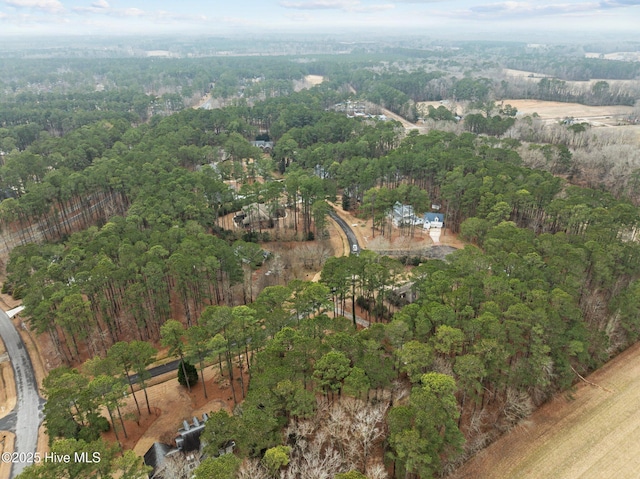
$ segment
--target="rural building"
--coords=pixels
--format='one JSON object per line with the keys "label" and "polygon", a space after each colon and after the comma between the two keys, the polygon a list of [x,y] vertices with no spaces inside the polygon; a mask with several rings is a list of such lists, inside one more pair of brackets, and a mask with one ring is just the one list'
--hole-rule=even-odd
{"label": "rural building", "polygon": [[423,221],[423,225],[424,229],[437,228],[444,228],[444,214],[440,213],[425,213]]}
{"label": "rural building", "polygon": [[395,227],[408,226],[414,226],[423,224],[423,219],[415,215],[412,205],[406,205],[396,202],[393,207],[390,215],[393,223]]}
{"label": "rural building", "polygon": [[[200,463],[202,452],[202,446],[200,438],[209,417],[205,412],[200,420],[194,416],[191,424],[185,420],[175,439],[176,447],[158,442],[154,443],[144,456],[144,463],[153,468],[149,475],[149,479],[172,479],[178,472],[185,473],[189,476]],[[219,455],[225,453],[229,450],[232,452],[236,442],[231,441],[226,449],[219,451]]]}
{"label": "rural building", "polygon": [[191,425],[187,420],[183,421],[183,427],[178,430],[178,435],[175,440],[178,450],[185,452],[198,451],[200,450],[200,436],[205,426],[205,424],[208,419],[208,416],[205,412],[201,421],[198,420],[197,417],[193,417],[193,422]]}
{"label": "rural building", "polygon": [[256,147],[260,148],[265,152],[270,154],[273,150],[274,146],[274,142],[270,141],[257,140],[252,142],[252,145]]}
{"label": "rural building", "polygon": [[165,463],[167,454],[172,450],[172,447],[166,444],[158,442],[155,442],[151,447],[144,455],[144,461],[145,465],[152,467],[149,477],[151,479],[159,479],[163,477],[162,472],[161,472]]}
{"label": "rural building", "polygon": [[414,287],[415,282],[407,282],[407,283],[391,288],[389,296],[389,301],[393,304],[397,306],[403,306],[414,302],[417,298],[417,293]]}
{"label": "rural building", "polygon": [[241,212],[234,217],[234,220],[238,226],[242,226],[248,229],[253,229],[272,228],[274,225],[274,217],[269,210],[269,209],[265,204],[253,203],[243,207]]}

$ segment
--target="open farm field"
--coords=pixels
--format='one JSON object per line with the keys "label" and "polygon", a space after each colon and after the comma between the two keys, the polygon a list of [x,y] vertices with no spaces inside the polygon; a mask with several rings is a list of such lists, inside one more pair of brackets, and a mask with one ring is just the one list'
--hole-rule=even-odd
{"label": "open farm field", "polygon": [[[538,114],[542,120],[559,120],[570,117],[587,121],[596,120],[594,126],[614,126],[622,119],[633,111],[633,107],[617,105],[605,106],[589,106],[577,103],[537,100],[505,99],[495,104],[509,104],[517,108],[518,116]],[[429,106],[437,107],[444,106],[451,111],[455,108],[456,114],[461,115],[465,114],[463,105],[450,102],[429,101],[417,103],[418,108],[424,114]]]}
{"label": "open farm field", "polygon": [[[639,80],[613,80],[609,79],[605,80],[599,79],[593,79],[586,81],[566,81],[567,86],[576,87],[591,88],[592,85],[600,81],[605,81],[612,87],[637,86],[640,82]],[[552,78],[552,76],[544,74],[544,73],[520,70],[508,69],[503,69],[504,75],[508,77],[515,77],[521,79],[529,80],[536,83],[543,78]]]}
{"label": "open farm field", "polygon": [[455,479],[487,479],[491,478],[530,479],[546,478],[563,479],[637,478],[640,467],[640,456],[636,453],[640,447],[640,411],[637,406],[640,396],[640,344],[636,344],[591,375],[586,379],[597,386],[582,382],[576,386],[575,392],[560,395],[544,405],[518,427],[498,440],[467,463],[451,477]]}
{"label": "open farm field", "polygon": [[630,51],[626,52],[614,52],[605,54],[601,54],[596,52],[589,52],[585,53],[585,58],[603,58],[608,60],[629,61],[640,61],[640,52],[636,51]]}
{"label": "open farm field", "polygon": [[576,103],[569,103],[552,101],[532,100],[510,99],[504,99],[502,103],[512,105],[518,109],[519,114],[529,115],[536,113],[543,119],[562,119],[568,117],[583,119],[597,118],[603,123],[616,123],[617,117],[628,115],[632,112],[633,107],[616,105],[608,106],[589,106]]}
{"label": "open farm field", "polygon": [[504,69],[503,72],[506,76],[509,76],[523,78],[529,78],[533,80],[537,80],[541,78],[550,77],[547,75],[530,71],[511,69]]}

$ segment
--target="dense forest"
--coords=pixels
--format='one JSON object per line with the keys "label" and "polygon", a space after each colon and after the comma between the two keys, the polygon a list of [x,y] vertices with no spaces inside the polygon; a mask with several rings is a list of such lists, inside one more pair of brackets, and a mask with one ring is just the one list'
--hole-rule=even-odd
{"label": "dense forest", "polygon": [[[507,87],[495,79],[461,73],[478,62],[477,48],[487,52],[484,72],[494,69],[503,45],[460,45],[459,51],[393,49],[335,57],[300,63],[292,57],[171,60],[69,62],[47,78],[36,64],[8,59],[2,75],[1,181],[0,226],[21,245],[11,247],[4,290],[23,300],[31,329],[50,338],[60,364],[44,381],[46,426],[53,451],[105,449],[106,464],[61,472],[45,464],[27,469],[23,477],[105,477],[114,469],[136,478],[144,468],[130,455],[120,456],[100,439],[104,430],[127,434],[121,414],[123,392],[129,389],[136,400],[136,417],[150,413],[146,370],[162,346],[181,361],[182,382],[188,387],[210,366],[230,380],[235,410],[212,414],[203,434],[207,456],[195,472],[197,478],[427,478],[446,474],[551,397],[638,340],[640,249],[634,237],[639,218],[637,184],[578,184],[585,146],[572,141],[550,141],[535,118],[516,119],[514,111],[496,104]],[[415,259],[413,267],[370,251],[323,260],[319,283],[278,273],[269,285],[253,284],[252,275],[257,268],[279,271],[269,245],[275,241],[323,241],[331,201],[373,222],[375,234],[389,235],[391,210],[397,201],[423,213],[438,203],[446,215],[447,227],[469,244],[441,261]],[[407,132],[396,122],[367,117],[349,117],[332,107],[346,101],[368,101],[414,118],[416,102],[428,99],[465,100],[470,107],[463,122],[441,108],[428,110],[433,126],[427,133]],[[228,216],[257,203],[272,212],[287,211],[286,221],[273,227],[234,228]],[[636,90],[612,92],[601,85],[585,103],[632,104]],[[404,306],[393,299],[391,289],[410,280],[418,300]],[[209,110],[184,108],[203,95],[230,100],[227,107]],[[323,84],[295,92],[292,83],[309,74],[325,76]],[[364,329],[345,310],[358,304],[368,315]],[[518,46],[508,67],[529,68],[533,64],[517,60],[527,47]],[[269,155],[252,144],[256,138],[276,142]],[[575,62],[600,73],[605,61]],[[235,454],[217,455],[232,438],[236,445]],[[559,124],[565,139],[583,133]],[[147,400],[139,403],[132,385],[137,381]],[[539,99],[546,87],[564,79],[539,81]],[[588,139],[590,152],[602,147],[595,139]],[[21,84],[21,69],[34,69]]]}

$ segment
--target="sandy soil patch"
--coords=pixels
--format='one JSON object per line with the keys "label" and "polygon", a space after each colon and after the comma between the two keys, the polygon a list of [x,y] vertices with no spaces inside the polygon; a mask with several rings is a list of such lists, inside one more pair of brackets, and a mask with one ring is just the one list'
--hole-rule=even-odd
{"label": "sandy soil patch", "polygon": [[[13,433],[1,431],[0,434],[0,454],[6,452],[14,452],[14,447],[15,436]],[[11,463],[2,461],[0,461],[0,479],[7,479],[10,477],[11,467]]]}
{"label": "sandy soil patch", "polygon": [[36,445],[37,450],[42,456],[50,450],[48,440],[49,442],[49,437],[46,431],[44,424],[41,424],[39,428],[37,446]]}
{"label": "sandy soil patch", "polygon": [[4,417],[10,413],[14,408],[16,404],[16,393],[13,369],[4,345],[4,344],[0,338],[0,418]]}
{"label": "sandy soil patch", "polygon": [[324,81],[324,77],[320,75],[308,75],[304,78],[307,83],[308,83],[315,86],[320,84]]}
{"label": "sandy soil patch", "polygon": [[306,75],[303,79],[299,80],[293,80],[294,91],[300,91],[304,89],[309,89],[315,86],[320,84],[324,81],[324,77],[320,75]]}
{"label": "sandy soil patch", "polygon": [[640,457],[637,452],[640,448],[640,411],[637,406],[640,395],[640,343],[633,346],[587,378],[602,388],[580,383],[573,394],[562,394],[540,408],[524,423],[481,452],[450,477],[454,479],[499,478],[537,479],[542,478],[566,479],[637,478],[640,467]]}
{"label": "sandy soil patch", "polygon": [[15,407],[16,403],[16,396],[15,383],[13,371],[11,364],[7,361],[0,364],[0,418],[7,416]]}

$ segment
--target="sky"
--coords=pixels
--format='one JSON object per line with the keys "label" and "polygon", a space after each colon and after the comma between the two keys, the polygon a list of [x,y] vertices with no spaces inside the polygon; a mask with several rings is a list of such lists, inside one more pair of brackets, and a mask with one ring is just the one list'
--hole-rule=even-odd
{"label": "sky", "polygon": [[110,35],[182,33],[219,35],[251,33],[373,33],[378,34],[419,33],[435,37],[439,31],[453,35],[474,32],[507,36],[526,31],[581,32],[589,41],[589,35],[611,32],[628,33],[637,41],[640,29],[640,0],[533,0],[513,1],[491,0],[211,0],[0,0],[0,35],[20,36],[49,34]]}

